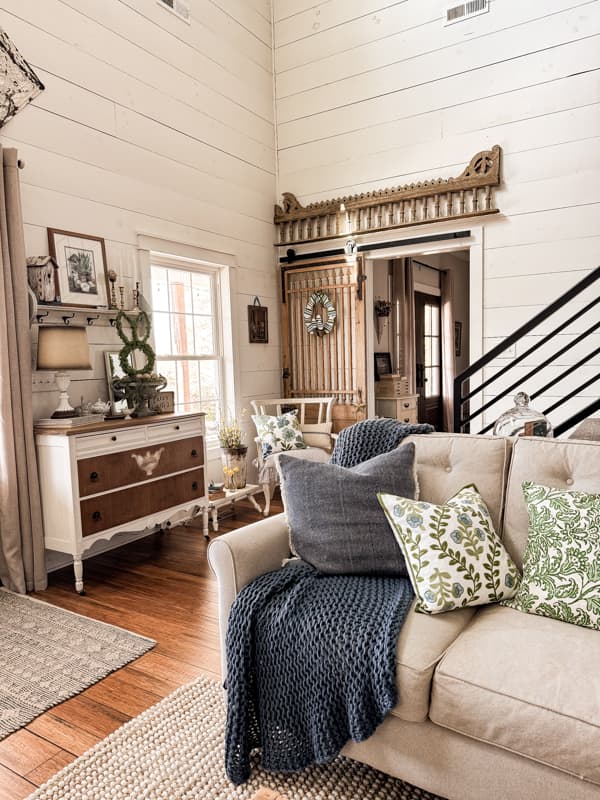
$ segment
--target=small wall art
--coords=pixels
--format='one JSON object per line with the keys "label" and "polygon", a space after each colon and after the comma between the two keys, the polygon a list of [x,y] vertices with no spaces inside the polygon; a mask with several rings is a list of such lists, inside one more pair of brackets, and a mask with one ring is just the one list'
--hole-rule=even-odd
{"label": "small wall art", "polygon": [[379,380],[383,375],[392,375],[391,355],[389,352],[374,352],[375,370],[375,379]]}
{"label": "small wall art", "polygon": [[87,307],[108,307],[108,288],[106,258],[104,239],[94,236],[48,228],[48,237],[50,254],[58,264],[60,297],[63,304]]}
{"label": "small wall art", "polygon": [[261,305],[259,297],[255,297],[252,305],[248,305],[248,321],[249,343],[268,343],[268,308]]}

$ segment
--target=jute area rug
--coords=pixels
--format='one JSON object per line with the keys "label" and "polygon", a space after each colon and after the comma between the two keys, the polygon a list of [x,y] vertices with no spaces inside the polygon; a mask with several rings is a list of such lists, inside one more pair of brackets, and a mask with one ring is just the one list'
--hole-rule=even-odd
{"label": "jute area rug", "polygon": [[219,684],[202,676],[192,683],[181,688],[121,727],[64,769],[30,796],[29,800],[250,800],[254,798],[277,798],[281,800],[436,800],[433,795],[395,779],[366,766],[342,757],[327,765],[312,767],[298,774],[286,775],[266,773],[258,765],[258,758],[254,759],[251,779],[239,788],[228,781],[224,769],[225,710],[223,693]]}
{"label": "jute area rug", "polygon": [[0,590],[0,740],[26,725],[46,710],[75,695],[149,650],[155,645],[154,641],[113,626],[87,618],[26,596]]}

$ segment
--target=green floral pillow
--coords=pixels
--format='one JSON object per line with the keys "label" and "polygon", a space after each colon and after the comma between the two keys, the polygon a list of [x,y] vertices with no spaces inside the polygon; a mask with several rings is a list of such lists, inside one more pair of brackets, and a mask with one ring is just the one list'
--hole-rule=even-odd
{"label": "green floral pillow", "polygon": [[252,419],[257,429],[257,434],[261,441],[263,459],[273,453],[297,449],[305,449],[307,446],[304,441],[296,410],[278,416],[266,415],[253,415]]}
{"label": "green floral pillow", "polygon": [[549,617],[582,626],[600,630],[600,494],[589,494],[579,491],[564,491],[525,481],[522,487],[529,514],[529,532],[524,557],[522,581],[514,598],[503,604],[521,611]]}
{"label": "green floral pillow", "polygon": [[495,532],[488,509],[475,486],[469,484],[443,505],[438,505],[380,493],[378,497],[406,561],[414,591],[418,599],[417,610],[433,614],[468,606],[486,604],[513,597],[519,581],[519,572]]}

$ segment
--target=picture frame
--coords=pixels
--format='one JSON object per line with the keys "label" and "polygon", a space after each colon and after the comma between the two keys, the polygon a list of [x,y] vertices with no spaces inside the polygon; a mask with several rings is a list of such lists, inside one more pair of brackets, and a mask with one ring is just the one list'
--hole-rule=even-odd
{"label": "picture frame", "polygon": [[461,355],[462,337],[462,321],[454,321],[454,344],[455,356],[458,357]]}
{"label": "picture frame", "polygon": [[[124,377],[125,373],[121,367],[119,358],[120,356],[120,351],[105,351],[105,364],[108,388],[108,394],[111,405],[111,416],[118,416],[126,415],[128,412],[128,405],[125,399],[118,400],[115,396],[113,386],[113,379]],[[133,358],[131,353],[129,359],[133,367]]]}
{"label": "picture frame", "polygon": [[50,255],[58,265],[58,295],[62,304],[83,307],[108,307],[109,287],[107,276],[107,263],[104,239],[91,235],[47,228]]}
{"label": "picture frame", "polygon": [[374,352],[375,379],[378,380],[383,376],[392,374],[391,354],[388,352]]}
{"label": "picture frame", "polygon": [[261,305],[256,297],[253,305],[248,305],[248,330],[250,343],[268,343],[268,307]]}
{"label": "picture frame", "polygon": [[160,414],[165,413],[174,413],[174,407],[175,395],[174,391],[166,390],[159,390],[150,401],[150,408]]}

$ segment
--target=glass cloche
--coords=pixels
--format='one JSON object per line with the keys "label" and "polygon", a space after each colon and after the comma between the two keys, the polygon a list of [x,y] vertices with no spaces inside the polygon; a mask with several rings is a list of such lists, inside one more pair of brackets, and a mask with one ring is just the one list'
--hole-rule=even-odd
{"label": "glass cloche", "polygon": [[544,414],[529,407],[530,397],[524,392],[520,392],[514,396],[514,407],[502,414],[495,423],[492,434],[499,436],[537,436],[548,437],[552,436],[552,425]]}

